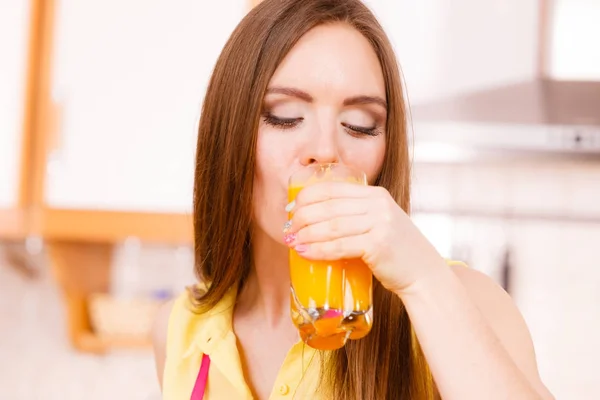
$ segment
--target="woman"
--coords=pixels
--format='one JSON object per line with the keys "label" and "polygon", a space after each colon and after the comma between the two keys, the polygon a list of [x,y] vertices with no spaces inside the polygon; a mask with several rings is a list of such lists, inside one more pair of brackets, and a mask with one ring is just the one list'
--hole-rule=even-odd
{"label": "woman", "polygon": [[[156,323],[155,348],[157,368],[165,399],[188,399],[203,389],[205,399],[435,399],[552,399],[539,377],[532,343],[525,323],[507,295],[488,277],[464,267],[448,265],[409,219],[409,162],[404,101],[399,71],[390,43],[371,12],[358,0],[265,0],[245,17],[230,38],[217,63],[206,94],[199,127],[194,195],[195,269],[202,284],[177,299],[162,311]],[[373,329],[364,339],[348,342],[343,349],[319,353],[302,344],[289,316],[289,246],[310,259],[363,258],[375,276]],[[370,186],[347,184],[316,184],[301,190],[293,207],[294,219],[285,237],[282,229],[287,219],[287,182],[291,173],[306,165],[333,162],[350,165],[367,173]]]}

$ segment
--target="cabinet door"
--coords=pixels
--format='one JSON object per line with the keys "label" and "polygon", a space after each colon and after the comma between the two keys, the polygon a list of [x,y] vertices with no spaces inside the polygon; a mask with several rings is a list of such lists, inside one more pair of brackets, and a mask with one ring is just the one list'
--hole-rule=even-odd
{"label": "cabinet door", "polygon": [[195,0],[167,1],[121,0],[93,1],[59,0],[56,5],[52,88],[52,100],[59,111],[59,130],[49,155],[45,191],[45,203],[52,208],[162,212],[173,213],[191,211],[196,131],[205,88],[218,55],[234,28],[249,9],[248,0],[201,1]]}
{"label": "cabinet door", "polygon": [[597,378],[597,355],[600,351],[600,345],[597,339],[600,335],[600,262],[596,251],[600,242],[600,226],[596,224],[537,222],[515,224],[511,242],[514,249],[514,298],[529,326],[536,349],[540,374],[556,398],[589,399],[600,393],[600,383]]}
{"label": "cabinet door", "polygon": [[445,0],[365,0],[377,16],[394,44],[404,73],[411,102],[416,103],[471,90],[524,80],[532,78],[535,72],[538,8],[538,0],[512,0],[496,1],[462,0],[449,1]]}
{"label": "cabinet door", "polygon": [[18,200],[21,146],[22,146],[24,110],[25,103],[27,70],[27,64],[30,12],[30,2],[26,0],[0,0],[0,52],[2,59],[0,63],[0,209],[15,207]]}
{"label": "cabinet door", "polygon": [[444,256],[453,257],[452,252],[457,251],[459,259],[469,262],[470,266],[485,273],[500,283],[502,266],[505,248],[510,250],[511,279],[511,295],[526,321],[534,343],[539,370],[542,378],[556,398],[583,399],[595,398],[592,394],[600,394],[600,383],[597,378],[597,356],[600,352],[600,343],[597,339],[600,335],[600,260],[597,249],[600,242],[600,225],[579,223],[487,220],[482,219],[454,218],[441,214],[436,216],[419,214],[414,217],[416,223]]}

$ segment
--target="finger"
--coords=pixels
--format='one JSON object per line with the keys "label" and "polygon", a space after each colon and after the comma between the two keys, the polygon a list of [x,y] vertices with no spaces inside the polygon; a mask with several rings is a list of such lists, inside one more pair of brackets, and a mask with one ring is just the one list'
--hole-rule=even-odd
{"label": "finger", "polygon": [[295,210],[292,216],[290,226],[290,232],[296,232],[309,225],[316,224],[334,218],[345,216],[354,216],[367,214],[371,203],[368,199],[333,199],[326,201],[302,206]]}
{"label": "finger", "polygon": [[368,197],[372,191],[372,187],[363,185],[357,183],[343,182],[318,182],[305,187],[297,194],[295,201],[296,208],[329,200],[343,198],[361,198]]}
{"label": "finger", "polygon": [[304,258],[315,260],[334,260],[358,258],[363,258],[367,252],[370,241],[370,233],[359,235],[347,236],[336,239],[330,241],[306,244],[300,244],[295,246],[295,250]]}
{"label": "finger", "polygon": [[300,244],[308,244],[335,240],[343,237],[361,235],[369,232],[373,226],[373,222],[369,215],[365,214],[363,215],[334,217],[315,224],[308,225],[296,232],[295,243]]}

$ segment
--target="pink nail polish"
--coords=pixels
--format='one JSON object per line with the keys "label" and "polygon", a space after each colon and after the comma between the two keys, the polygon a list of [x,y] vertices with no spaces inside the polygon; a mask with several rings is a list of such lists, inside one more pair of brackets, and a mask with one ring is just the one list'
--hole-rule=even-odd
{"label": "pink nail polish", "polygon": [[331,310],[327,310],[323,316],[325,318],[337,318],[343,315],[344,314],[340,311],[336,310],[329,309]]}
{"label": "pink nail polish", "polygon": [[304,244],[301,244],[296,246],[293,248],[297,251],[296,252],[300,253],[304,252],[308,250],[308,245]]}
{"label": "pink nail polish", "polygon": [[296,233],[289,233],[291,234],[286,234],[284,237],[284,241],[287,245],[291,245],[296,239]]}

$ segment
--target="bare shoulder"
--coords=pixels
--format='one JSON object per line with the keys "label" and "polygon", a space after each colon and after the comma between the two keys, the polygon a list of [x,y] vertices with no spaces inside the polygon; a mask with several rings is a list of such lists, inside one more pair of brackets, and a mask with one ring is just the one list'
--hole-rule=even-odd
{"label": "bare shoulder", "polygon": [[[456,276],[457,276],[473,300],[485,315],[487,319],[502,319],[507,318],[521,321],[524,325],[524,320],[509,294],[489,276],[479,271],[465,266],[461,264],[452,264],[451,267]],[[491,323],[494,321],[487,321]]]}
{"label": "bare shoulder", "polygon": [[534,347],[529,329],[521,313],[508,293],[490,277],[476,270],[460,265],[451,265],[452,269],[484,316],[490,326],[515,363],[528,378],[531,383],[537,387],[539,393],[543,393],[545,399],[554,399],[542,382],[539,375]]}
{"label": "bare shoulder", "polygon": [[157,375],[160,386],[162,387],[163,375],[166,358],[166,352],[169,320],[175,301],[176,300],[171,300],[162,305],[158,311],[153,324],[152,331],[152,339],[154,354]]}

